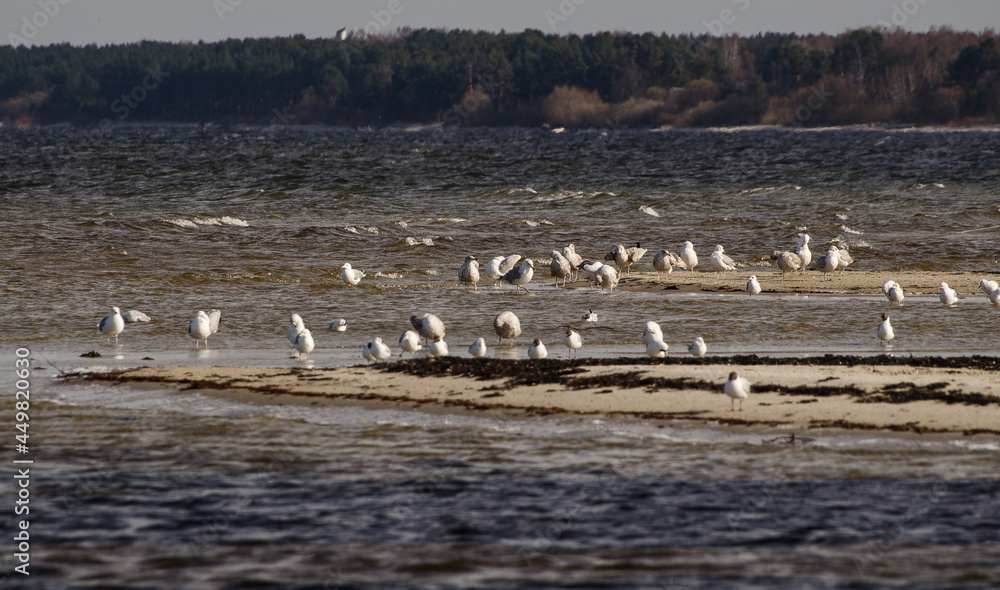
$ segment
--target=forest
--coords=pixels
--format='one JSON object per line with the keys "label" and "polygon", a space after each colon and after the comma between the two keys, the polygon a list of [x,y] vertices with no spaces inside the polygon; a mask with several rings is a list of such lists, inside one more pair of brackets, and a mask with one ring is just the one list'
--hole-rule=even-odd
{"label": "forest", "polygon": [[16,126],[61,123],[104,127],[125,122],[210,122],[223,124],[381,126],[415,124],[578,127],[631,126],[736,126],[740,125],[827,126],[862,124],[911,125],[986,125],[1000,123],[1000,46],[993,30],[976,33],[941,28],[919,33],[880,28],[849,31],[838,35],[761,34],[747,37],[614,33],[560,36],[529,30],[519,33],[419,29],[374,36],[355,32],[311,40],[301,36],[190,43],[146,42],[114,45],[0,46],[0,125]]}

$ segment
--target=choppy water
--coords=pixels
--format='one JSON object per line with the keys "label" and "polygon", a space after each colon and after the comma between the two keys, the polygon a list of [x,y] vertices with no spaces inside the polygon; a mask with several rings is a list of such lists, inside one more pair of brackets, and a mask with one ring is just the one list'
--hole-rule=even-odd
{"label": "choppy water", "polygon": [[[488,287],[475,294],[456,285],[454,274],[464,255],[522,254],[543,262],[552,248],[573,242],[585,256],[600,256],[620,241],[674,249],[690,238],[705,259],[716,242],[748,266],[808,230],[816,250],[833,239],[849,245],[861,270],[953,270],[997,272],[997,230],[971,231],[1000,224],[1000,133],[863,130],[795,132],[781,130],[547,133],[536,130],[362,131],[287,128],[145,127],[119,129],[96,142],[71,129],[0,130],[0,265],[0,362],[12,368],[14,347],[28,346],[34,360],[32,420],[36,541],[30,587],[287,588],[988,588],[1000,586],[999,448],[993,439],[946,441],[821,432],[805,448],[761,445],[763,434],[658,425],[493,415],[462,417],[387,410],[254,406],[186,393],[52,383],[55,367],[204,364],[292,366],[284,333],[288,315],[298,311],[315,330],[317,367],[352,363],[364,342],[377,334],[393,343],[413,312],[433,311],[445,319],[452,348],[461,351],[505,308],[519,313],[528,335],[555,340],[564,325],[592,307],[603,319],[580,328],[592,354],[634,353],[643,320],[660,320],[672,345],[703,335],[715,352],[876,352],[873,318],[887,306],[882,297],[739,297],[727,295],[565,292],[540,285],[527,297]],[[931,295],[911,298],[893,314],[899,353],[991,353],[997,313],[980,294],[947,309]],[[95,328],[109,305],[146,310],[155,322],[127,327],[118,349],[105,347]],[[222,308],[224,322],[209,351],[194,353],[184,328],[195,310]],[[347,289],[336,274],[344,261],[370,273],[360,287]],[[344,335],[322,330],[338,316],[352,321]],[[3,406],[10,407],[10,371],[3,369]],[[77,355],[93,348],[105,355],[88,362]],[[0,491],[8,499],[14,490],[5,476]],[[10,517],[0,519],[4,536],[13,530]],[[0,578],[0,585],[26,586],[16,578]]]}

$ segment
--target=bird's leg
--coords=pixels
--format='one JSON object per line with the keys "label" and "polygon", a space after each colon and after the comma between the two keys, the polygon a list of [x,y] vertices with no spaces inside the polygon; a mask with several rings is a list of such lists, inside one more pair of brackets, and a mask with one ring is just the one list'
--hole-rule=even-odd
{"label": "bird's leg", "polygon": [[734,411],[735,409],[735,399],[731,398],[731,411]]}
{"label": "bird's leg", "polygon": [[742,408],[742,399],[741,397],[739,407],[739,411],[743,411]]}

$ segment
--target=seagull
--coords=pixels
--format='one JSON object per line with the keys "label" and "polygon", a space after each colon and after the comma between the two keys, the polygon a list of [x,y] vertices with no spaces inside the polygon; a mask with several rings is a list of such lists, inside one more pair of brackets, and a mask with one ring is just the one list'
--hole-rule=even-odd
{"label": "seagull", "polygon": [[529,259],[525,259],[521,264],[508,271],[501,279],[502,282],[514,285],[518,293],[520,288],[524,288],[526,293],[531,293],[525,285],[529,283],[533,277],[534,269],[533,261]]}
{"label": "seagull", "polygon": [[751,296],[760,294],[762,290],[759,282],[756,275],[752,275],[749,279],[747,283],[746,288],[747,293]]}
{"label": "seagull", "polygon": [[576,253],[574,244],[570,244],[562,249],[563,256],[567,259],[575,270],[578,270],[583,262],[583,257]]}
{"label": "seagull", "polygon": [[354,286],[360,283],[361,279],[366,275],[361,270],[353,270],[350,263],[345,263],[341,268],[341,277],[344,283],[350,286]]}
{"label": "seagull", "polygon": [[376,337],[371,344],[370,351],[375,360],[379,361],[387,359],[393,355],[390,347],[382,341],[381,337]]}
{"label": "seagull", "polygon": [[647,249],[641,247],[640,243],[637,242],[635,247],[626,248],[627,258],[625,262],[626,268],[626,275],[629,275],[631,266],[636,263],[644,256],[647,251]]}
{"label": "seagull", "polygon": [[995,305],[1000,305],[1000,288],[993,290],[989,296],[990,301]]}
{"label": "seagull", "polygon": [[458,269],[458,279],[463,283],[472,284],[477,292],[478,288],[477,284],[480,278],[480,275],[478,265],[478,260],[472,255],[466,256],[464,264]]}
{"label": "seagull", "polygon": [[565,288],[566,280],[573,272],[573,267],[569,260],[562,255],[558,250],[552,250],[551,253],[552,257],[552,261],[550,265],[550,273],[553,278],[556,279],[556,285],[558,285],[558,279],[563,279],[563,285]]}
{"label": "seagull", "polygon": [[135,310],[130,310],[121,315],[126,324],[127,323],[147,322],[151,321],[151,317],[141,311]]}
{"label": "seagull", "polygon": [[484,357],[487,353],[487,346],[485,341],[483,338],[479,338],[468,348],[469,352],[472,356],[476,358],[480,358]]}
{"label": "seagull", "polygon": [[651,359],[660,358],[666,358],[668,351],[668,345],[658,338],[654,338],[647,343],[646,349],[646,353]]}
{"label": "seagull", "polygon": [[735,411],[735,400],[740,399],[740,406],[739,411],[742,411],[742,401],[748,398],[750,391],[750,382],[744,378],[739,377],[735,371],[730,373],[729,378],[723,386],[723,392],[731,398],[731,411]]}
{"label": "seagull", "polygon": [[628,258],[628,253],[622,244],[619,244],[605,256],[604,260],[614,263],[618,268],[620,270],[625,268]]}
{"label": "seagull", "polygon": [[303,320],[299,314],[293,313],[290,317],[290,321],[286,331],[286,335],[289,341],[294,347],[297,336],[301,331],[305,329]]}
{"label": "seagull", "polygon": [[512,311],[503,311],[494,318],[493,325],[494,329],[499,338],[498,345],[502,344],[502,340],[506,338],[510,341],[510,345],[513,345],[513,339],[517,337],[521,334],[521,327],[519,319]]}
{"label": "seagull", "polygon": [[601,294],[606,287],[613,293],[614,287],[618,285],[619,279],[619,273],[612,267],[608,265],[604,265],[597,270],[595,274],[595,279],[601,289]]}
{"label": "seagull", "polygon": [[980,287],[983,292],[988,296],[992,294],[997,288],[1000,288],[1000,284],[996,281],[983,279],[980,282]]}
{"label": "seagull", "polygon": [[808,246],[808,244],[811,238],[808,234],[802,234],[799,245],[793,251],[799,258],[801,262],[801,266],[800,268],[804,270],[811,262],[812,258],[812,253]]}
{"label": "seagull", "polygon": [[840,251],[835,245],[831,245],[828,249],[827,253],[816,261],[815,269],[825,274],[828,278],[832,278],[829,275],[835,271],[840,267]]}
{"label": "seagull", "polygon": [[295,351],[299,354],[300,358],[306,358],[310,352],[314,349],[315,345],[311,332],[307,329],[303,328],[301,332],[296,337],[294,344]]}
{"label": "seagull", "polygon": [[448,347],[446,342],[440,337],[436,336],[433,341],[429,346],[430,353],[435,357],[441,357],[448,356]]}
{"label": "seagull", "polygon": [[588,277],[592,285],[597,282],[596,275],[597,271],[605,265],[603,263],[598,261],[585,260],[580,264],[579,268],[588,274]]}
{"label": "seagull", "polygon": [[942,303],[946,305],[953,305],[958,302],[958,297],[956,291],[948,286],[947,282],[942,282],[939,284],[940,294],[939,298]]}
{"label": "seagull", "polygon": [[110,308],[110,314],[100,320],[98,327],[100,332],[107,336],[107,343],[109,346],[112,335],[115,339],[115,346],[119,345],[117,336],[124,330],[125,322],[120,313],[120,307],[114,306]]}
{"label": "seagull", "polygon": [[729,256],[725,255],[723,245],[717,245],[710,257],[710,264],[714,270],[720,272],[736,270],[735,262]]}
{"label": "seagull", "polygon": [[707,345],[702,337],[697,337],[688,348],[689,353],[696,357],[703,357],[707,352]]}
{"label": "seagull", "polygon": [[496,287],[498,284],[500,277],[504,274],[499,271],[499,267],[504,261],[506,257],[500,256],[496,256],[488,262],[484,269],[483,274],[489,279],[494,281]]}
{"label": "seagull", "polygon": [[888,345],[890,341],[894,338],[894,332],[890,322],[888,314],[884,313],[880,316],[882,320],[878,327],[877,334],[881,344]]}
{"label": "seagull", "polygon": [[642,337],[643,344],[650,344],[648,343],[655,339],[663,340],[663,334],[659,325],[655,322],[651,321],[647,321],[644,326],[644,331]]}
{"label": "seagull", "polygon": [[653,262],[653,266],[657,273],[657,281],[663,276],[672,273],[674,265],[683,268],[683,262],[680,258],[664,249],[661,249],[658,253],[654,255]]}
{"label": "seagull", "polygon": [[889,301],[895,303],[901,303],[904,299],[904,293],[899,284],[892,280],[888,280],[882,287],[883,292]]}
{"label": "seagull", "polygon": [[543,359],[547,357],[547,350],[544,344],[538,339],[534,339],[528,350],[528,356],[532,359]]}
{"label": "seagull", "polygon": [[199,347],[198,342],[204,339],[207,348],[207,339],[212,333],[210,320],[208,315],[203,311],[198,311],[195,317],[190,321],[188,329],[188,335],[196,340],[196,349]]}
{"label": "seagull", "polygon": [[591,308],[588,313],[583,314],[580,320],[587,322],[598,322],[598,316]]}
{"label": "seagull", "polygon": [[582,347],[582,339],[579,333],[578,333],[570,329],[565,332],[564,342],[568,349],[568,356],[572,357],[574,351],[577,351],[577,359],[578,357],[578,349]]}
{"label": "seagull", "polygon": [[411,352],[411,358],[413,358],[415,352],[421,350],[422,346],[419,341],[421,336],[418,333],[411,330],[407,330],[400,336],[399,343],[401,350],[400,359],[402,359],[404,352]]}
{"label": "seagull", "polygon": [[445,327],[442,321],[435,315],[430,313],[426,313],[419,317],[411,314],[410,323],[421,336],[429,341],[437,337],[442,338],[445,334]]}
{"label": "seagull", "polygon": [[838,261],[838,270],[840,270],[842,274],[845,269],[852,263],[856,260],[851,256],[846,248],[839,248],[838,251],[839,258]]}
{"label": "seagull", "polygon": [[681,259],[689,270],[693,271],[695,266],[698,264],[698,258],[691,241],[685,241],[682,245],[680,256]]}
{"label": "seagull", "polygon": [[367,342],[363,348],[362,357],[370,362],[374,362],[376,359],[373,353],[373,342]]}
{"label": "seagull", "polygon": [[[215,334],[218,330],[221,322],[221,311],[217,309],[211,309],[208,313],[210,332]],[[207,340],[206,345],[207,347]]]}
{"label": "seagull", "polygon": [[330,323],[329,328],[331,330],[342,332],[346,331],[347,327],[346,319],[337,319]]}
{"label": "seagull", "polygon": [[498,266],[498,270],[501,276],[501,277],[516,266],[521,259],[520,255],[515,254],[506,257]]}
{"label": "seagull", "polygon": [[781,271],[783,273],[797,270],[803,267],[799,255],[789,251],[775,251],[770,255],[771,259],[776,261],[778,267]]}

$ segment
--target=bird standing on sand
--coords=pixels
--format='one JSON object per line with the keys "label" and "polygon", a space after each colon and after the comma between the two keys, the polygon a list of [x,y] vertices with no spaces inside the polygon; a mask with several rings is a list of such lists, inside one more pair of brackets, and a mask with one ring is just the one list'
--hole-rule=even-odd
{"label": "bird standing on sand", "polygon": [[380,337],[376,337],[371,344],[371,353],[375,360],[378,361],[384,360],[390,358],[392,354],[391,348],[386,344],[383,341]]}
{"label": "bird standing on sand", "polygon": [[717,245],[710,257],[710,264],[715,271],[720,272],[736,270],[735,262],[728,256],[724,252],[724,247],[721,245]]}
{"label": "bird standing on sand", "polygon": [[576,278],[578,278],[578,273],[580,266],[583,262],[583,257],[576,253],[574,244],[570,244],[562,249],[562,255],[569,261],[575,272]]}
{"label": "bird standing on sand", "polygon": [[877,335],[881,344],[888,345],[894,337],[894,332],[890,322],[889,315],[884,312],[881,316],[881,322],[878,327],[877,331]]}
{"label": "bird standing on sand", "polygon": [[630,247],[625,250],[627,255],[625,263],[626,275],[627,277],[630,273],[630,269],[632,265],[636,263],[644,256],[647,251],[647,249],[641,247],[640,243],[638,241],[635,247]]}
{"label": "bird standing on sand", "polygon": [[429,350],[432,356],[437,357],[435,358],[448,356],[448,344],[440,337],[435,337],[429,346]]}
{"label": "bird standing on sand", "polygon": [[620,270],[624,269],[628,259],[628,254],[623,244],[619,244],[605,256],[604,260],[615,264],[618,268]]}
{"label": "bird standing on sand", "polygon": [[837,246],[831,245],[828,249],[826,254],[818,259],[815,268],[824,274],[829,279],[833,278],[829,275],[840,267],[840,252]]}
{"label": "bird standing on sand", "polygon": [[309,353],[315,348],[314,340],[311,333],[308,329],[303,328],[297,335],[293,345],[296,352],[300,358],[307,358]]}
{"label": "bird standing on sand", "polygon": [[847,249],[842,247],[838,249],[838,270],[840,270],[842,275],[845,269],[856,260],[852,257]]}
{"label": "bird standing on sand", "polygon": [[563,286],[565,286],[567,278],[573,273],[573,266],[565,256],[557,250],[552,250],[551,253],[552,257],[552,261],[550,264],[550,274],[556,281],[556,285],[558,285],[558,279],[563,279]]}
{"label": "bird standing on sand", "polygon": [[783,273],[794,271],[802,268],[801,258],[793,252],[785,251],[775,251],[770,255],[771,259],[776,261],[779,270]]}
{"label": "bird standing on sand", "polygon": [[529,347],[528,350],[528,354],[529,358],[534,359],[543,359],[547,357],[547,350],[545,346],[539,339],[535,339]]}
{"label": "bird standing on sand", "polygon": [[495,332],[498,336],[498,345],[502,344],[502,340],[506,338],[510,341],[509,345],[513,345],[513,340],[521,334],[521,327],[519,319],[512,311],[503,311],[494,318],[493,325]]}
{"label": "bird standing on sand", "polygon": [[989,298],[992,304],[996,305],[1000,305],[1000,287],[990,293]]}
{"label": "bird standing on sand", "polygon": [[957,293],[954,289],[950,288],[946,282],[942,282],[939,284],[940,292],[939,299],[943,304],[951,306],[958,302],[958,298]]}
{"label": "bird standing on sand", "polygon": [[125,324],[124,320],[121,315],[119,307],[114,306],[110,308],[110,314],[101,319],[98,327],[100,332],[107,337],[107,343],[109,346],[112,335],[115,339],[115,345],[118,346],[118,335],[124,330]]}
{"label": "bird standing on sand", "polygon": [[405,330],[398,341],[401,351],[400,358],[401,360],[405,352],[410,352],[412,359],[415,352],[421,350],[422,346],[420,343],[420,336],[418,333],[411,330]]}
{"label": "bird standing on sand", "polygon": [[984,279],[982,279],[979,285],[981,290],[989,297],[996,289],[1000,288],[1000,284],[996,281]]}
{"label": "bird standing on sand", "polygon": [[481,358],[486,356],[487,352],[487,347],[486,343],[484,339],[480,337],[471,345],[468,350],[471,355],[476,358]]}
{"label": "bird standing on sand", "polygon": [[603,263],[598,261],[584,260],[578,267],[586,273],[591,284],[591,286],[598,282],[597,277],[597,271],[605,265]]}
{"label": "bird standing on sand", "polygon": [[740,399],[740,406],[739,411],[742,411],[742,401],[748,398],[750,391],[750,382],[744,378],[738,377],[737,372],[731,372],[728,379],[723,387],[723,392],[731,398],[731,411],[735,411],[735,400]]}
{"label": "bird standing on sand", "polygon": [[421,336],[429,341],[437,337],[443,338],[445,334],[445,327],[442,321],[435,315],[430,313],[426,313],[422,316],[418,317],[415,315],[411,315],[410,322],[413,327]]}
{"label": "bird standing on sand", "polygon": [[458,275],[460,282],[473,285],[475,290],[478,291],[478,287],[477,284],[480,279],[479,265],[478,260],[472,255],[466,257],[463,265],[459,268]]}
{"label": "bird standing on sand", "polygon": [[887,299],[891,302],[899,304],[904,300],[905,296],[901,286],[893,280],[889,280],[883,285],[882,289]]}
{"label": "bird standing on sand", "polygon": [[578,358],[578,351],[582,346],[582,339],[579,333],[578,333],[570,329],[565,332],[564,342],[568,349],[568,357],[572,358],[574,352],[575,350]]}
{"label": "bird standing on sand", "polygon": [[752,275],[749,279],[747,283],[746,288],[747,293],[751,296],[760,294],[762,290],[759,282],[756,275]]}
{"label": "bird standing on sand", "polygon": [[707,346],[703,338],[699,336],[691,344],[688,349],[689,353],[695,357],[703,357],[707,352]]}
{"label": "bird standing on sand", "polygon": [[800,268],[804,270],[812,261],[812,253],[808,246],[811,237],[807,234],[803,234],[800,240],[800,244],[793,251],[799,258],[801,262]]}
{"label": "bird standing on sand", "polygon": [[653,262],[653,266],[657,273],[657,280],[666,275],[672,273],[674,267],[681,268],[685,266],[679,256],[662,248],[658,253],[654,255]]}
{"label": "bird standing on sand", "polygon": [[698,262],[698,258],[694,248],[693,243],[689,241],[685,241],[682,246],[679,256],[689,270],[693,271]]}
{"label": "bird standing on sand", "polygon": [[353,269],[352,268],[350,263],[345,263],[341,268],[341,277],[344,283],[350,286],[355,286],[360,283],[360,282],[365,275],[362,271]]}
{"label": "bird standing on sand", "polygon": [[604,265],[595,272],[595,279],[600,287],[602,294],[605,288],[609,289],[612,294],[614,287],[618,285],[619,279],[619,273],[612,267],[608,265]]}
{"label": "bird standing on sand", "polygon": [[521,264],[511,269],[501,278],[501,282],[514,285],[516,294],[522,287],[527,293],[531,293],[526,286],[532,279],[534,271],[534,266],[533,261],[529,259],[525,259]]}

